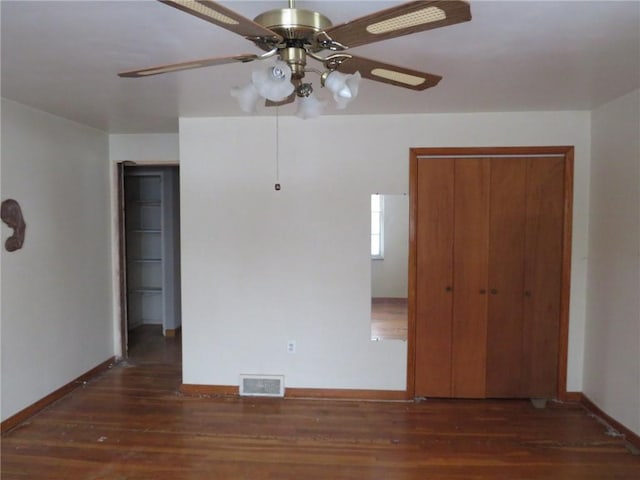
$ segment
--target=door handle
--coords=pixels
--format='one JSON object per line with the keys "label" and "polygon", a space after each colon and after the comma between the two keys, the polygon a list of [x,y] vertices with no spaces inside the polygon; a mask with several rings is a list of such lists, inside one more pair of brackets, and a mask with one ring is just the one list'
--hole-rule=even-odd
{"label": "door handle", "polygon": [[494,288],[490,290],[490,292],[493,296],[494,295],[498,294],[498,290]]}
{"label": "door handle", "polygon": [[454,289],[450,286],[446,286],[445,289],[446,292],[450,292]]}
{"label": "door handle", "polygon": [[480,289],[479,292],[481,295],[485,295],[487,293],[486,289]]}

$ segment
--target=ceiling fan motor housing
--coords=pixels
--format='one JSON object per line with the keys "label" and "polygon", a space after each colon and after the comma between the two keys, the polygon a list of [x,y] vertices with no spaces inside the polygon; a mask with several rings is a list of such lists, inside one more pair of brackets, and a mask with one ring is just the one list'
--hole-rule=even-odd
{"label": "ceiling fan motor housing", "polygon": [[325,16],[317,12],[303,9],[293,8],[284,8],[267,11],[257,16],[254,21],[278,34],[284,38],[286,42],[292,42],[301,41],[314,47],[318,47],[315,37],[316,34],[323,31],[332,26],[331,21]]}
{"label": "ceiling fan motor housing", "polygon": [[[316,39],[317,34],[332,26],[331,21],[325,16],[317,12],[298,8],[285,8],[267,11],[254,18],[255,22],[278,34],[283,38],[282,47],[279,47],[280,58],[292,68],[292,78],[297,79],[304,77],[306,62],[307,51],[314,52],[323,50]],[[256,45],[265,50],[271,50],[274,46],[258,41]]]}

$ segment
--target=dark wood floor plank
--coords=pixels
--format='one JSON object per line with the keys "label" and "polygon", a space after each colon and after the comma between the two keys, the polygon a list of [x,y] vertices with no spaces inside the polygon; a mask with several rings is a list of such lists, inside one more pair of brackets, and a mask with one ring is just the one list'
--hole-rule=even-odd
{"label": "dark wood floor plank", "polygon": [[471,480],[516,479],[600,480],[640,478],[640,457],[631,455],[620,438],[608,436],[605,428],[578,405],[550,403],[546,409],[537,410],[527,401],[428,400],[420,403],[233,398],[183,395],[179,391],[180,379],[179,350],[174,344],[172,353],[148,351],[167,344],[155,337],[148,348],[140,347],[142,362],[133,357],[92,380],[2,437],[1,479],[99,480],[166,479],[334,480]]}

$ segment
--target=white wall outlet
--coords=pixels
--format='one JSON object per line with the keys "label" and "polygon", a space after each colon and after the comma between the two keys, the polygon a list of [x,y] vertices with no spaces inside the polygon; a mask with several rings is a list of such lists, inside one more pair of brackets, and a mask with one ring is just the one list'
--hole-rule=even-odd
{"label": "white wall outlet", "polygon": [[290,340],[287,344],[287,352],[291,354],[296,353],[296,341],[294,340]]}

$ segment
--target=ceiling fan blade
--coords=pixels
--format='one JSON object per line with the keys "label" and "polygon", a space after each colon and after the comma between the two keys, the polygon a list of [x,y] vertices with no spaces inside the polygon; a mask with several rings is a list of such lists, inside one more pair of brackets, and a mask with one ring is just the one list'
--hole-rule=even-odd
{"label": "ceiling fan blade", "polygon": [[442,27],[471,20],[470,6],[466,1],[456,0],[433,0],[427,1],[421,0],[407,3],[371,14],[345,23],[328,28],[325,32],[332,40],[348,47],[353,47],[378,41],[436,28]]}
{"label": "ceiling fan blade", "polygon": [[266,100],[265,102],[265,106],[268,107],[274,107],[281,106],[292,103],[295,101],[296,96],[296,92],[294,91],[293,93],[283,100],[279,101]]}
{"label": "ceiling fan blade", "polygon": [[271,30],[223,6],[216,2],[208,0],[157,0],[163,3],[178,9],[252,40],[259,39],[277,43],[281,41],[282,37]]}
{"label": "ceiling fan blade", "polygon": [[435,86],[442,78],[441,76],[409,69],[384,63],[366,58],[353,56],[352,58],[343,61],[337,68],[338,71],[344,73],[354,73],[358,70],[362,77],[371,80],[406,88],[419,91]]}
{"label": "ceiling fan blade", "polygon": [[260,58],[257,54],[242,54],[240,55],[225,57],[217,57],[172,64],[168,64],[117,73],[119,77],[137,78],[146,77],[154,75],[178,71],[207,67],[237,62],[244,63],[256,60]]}

